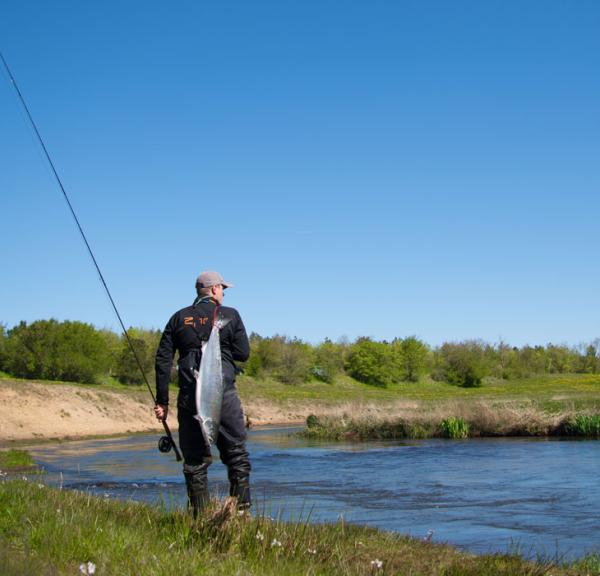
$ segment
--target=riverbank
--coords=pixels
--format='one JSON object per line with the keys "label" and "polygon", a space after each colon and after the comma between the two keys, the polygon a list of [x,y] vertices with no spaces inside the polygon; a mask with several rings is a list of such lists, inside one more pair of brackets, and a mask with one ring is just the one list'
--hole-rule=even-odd
{"label": "riverbank", "polygon": [[[239,378],[238,385],[248,423],[253,426],[275,424],[303,424],[309,415],[314,414],[322,422],[378,422],[411,418],[428,418],[438,424],[446,417],[464,417],[472,412],[480,418],[484,415],[496,428],[495,435],[514,434],[525,425],[536,424],[538,430],[567,414],[600,414],[600,375],[558,375],[509,381],[489,380],[481,388],[462,388],[439,382],[400,383],[384,388],[365,385],[343,376],[331,384],[314,381],[298,385],[286,385],[267,379]],[[60,439],[163,431],[153,416],[151,399],[146,388],[110,385],[85,385],[0,378],[0,403],[5,409],[0,424],[0,443],[7,444],[15,441]],[[176,408],[173,401],[168,422],[174,431],[177,427]]]}
{"label": "riverbank", "polygon": [[488,403],[480,401],[468,404],[449,402],[433,407],[418,406],[412,411],[405,410],[393,416],[377,413],[360,415],[354,418],[347,416],[308,416],[306,429],[302,433],[306,438],[351,441],[440,438],[458,439],[492,437],[580,437],[594,439],[600,438],[600,414],[596,413],[567,411],[547,412],[534,405],[525,406],[513,403]]}
{"label": "riverbank", "polygon": [[81,573],[132,575],[253,574],[274,574],[371,575],[376,574],[479,575],[570,575],[599,574],[600,564],[594,556],[567,566],[550,562],[528,562],[516,555],[473,555],[460,552],[449,546],[340,522],[333,524],[309,524],[307,519],[293,523],[276,521],[262,516],[238,515],[230,500],[215,502],[197,523],[182,511],[168,512],[141,503],[112,501],[82,492],[52,489],[37,479],[0,480],[0,573],[10,576],[32,573],[62,575]]}

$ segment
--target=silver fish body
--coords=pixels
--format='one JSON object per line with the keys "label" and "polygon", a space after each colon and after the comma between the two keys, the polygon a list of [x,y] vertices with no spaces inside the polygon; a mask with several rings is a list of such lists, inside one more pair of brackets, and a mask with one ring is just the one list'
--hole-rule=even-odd
{"label": "silver fish body", "polygon": [[224,386],[222,368],[222,360],[220,346],[220,330],[227,322],[223,320],[217,320],[214,324],[207,342],[203,343],[201,360],[199,370],[195,372],[196,380],[196,391],[195,396],[197,413],[195,417],[199,422],[208,448],[216,442],[219,430]]}

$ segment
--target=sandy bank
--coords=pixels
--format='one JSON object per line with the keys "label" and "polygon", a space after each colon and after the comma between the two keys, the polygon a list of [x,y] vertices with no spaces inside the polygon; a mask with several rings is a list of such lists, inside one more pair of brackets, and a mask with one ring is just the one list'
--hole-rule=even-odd
{"label": "sandy bank", "polygon": [[[149,431],[162,431],[162,426],[154,419],[151,400],[147,391],[121,392],[108,389],[104,390],[96,386],[89,387],[65,384],[54,384],[0,379],[0,404],[3,408],[3,416],[0,420],[0,442],[36,439],[59,439],[90,436],[133,433]],[[252,425],[299,423],[310,413],[310,407],[278,406],[262,400],[244,402],[245,412]],[[168,421],[172,431],[177,429],[176,406],[172,404]]]}

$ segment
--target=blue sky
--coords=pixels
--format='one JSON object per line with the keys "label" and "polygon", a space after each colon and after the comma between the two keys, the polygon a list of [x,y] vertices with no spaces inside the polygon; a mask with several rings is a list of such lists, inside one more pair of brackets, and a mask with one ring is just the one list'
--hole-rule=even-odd
{"label": "blue sky", "polygon": [[[92,3],[53,1],[5,4],[0,19],[0,47],[24,93],[127,325],[162,328],[172,313],[192,301],[195,277],[202,269],[217,269],[236,284],[225,301],[240,310],[248,329],[264,335],[287,334],[311,341],[368,335],[379,339],[417,335],[429,343],[476,338],[513,344],[590,341],[600,335],[598,243],[600,123],[600,5],[594,1],[390,1],[118,2]],[[1,240],[0,320],[8,325],[41,318],[76,319],[117,330],[117,323],[62,198],[4,73],[0,74]]]}

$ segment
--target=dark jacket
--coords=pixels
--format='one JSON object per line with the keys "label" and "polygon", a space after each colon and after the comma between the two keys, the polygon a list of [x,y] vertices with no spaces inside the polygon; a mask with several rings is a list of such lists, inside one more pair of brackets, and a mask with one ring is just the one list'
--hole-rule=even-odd
{"label": "dark jacket", "polygon": [[[179,352],[178,368],[179,384],[178,406],[195,412],[195,379],[193,371],[199,369],[202,342],[208,340],[212,327],[216,303],[211,299],[202,301],[197,304],[181,309],[172,316],[164,329],[156,355],[155,367],[156,375],[156,399],[158,404],[168,405],[169,401],[168,391],[172,365],[175,352]],[[220,331],[220,343],[224,384],[226,388],[234,385],[236,369],[235,361],[247,361],[250,350],[249,343],[245,328],[238,312],[234,308],[218,306],[218,318],[228,321]]]}

